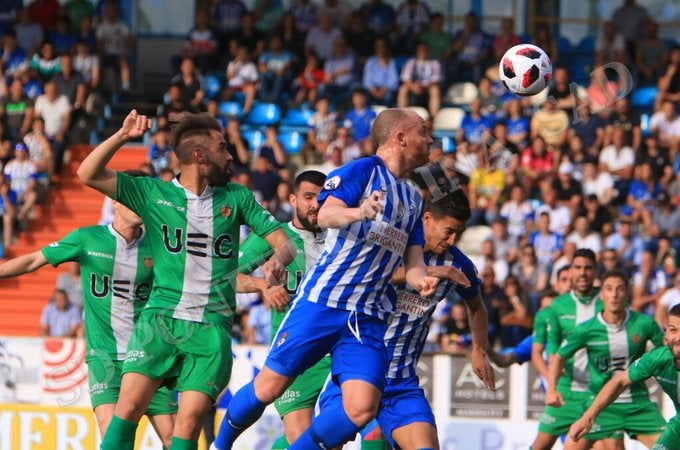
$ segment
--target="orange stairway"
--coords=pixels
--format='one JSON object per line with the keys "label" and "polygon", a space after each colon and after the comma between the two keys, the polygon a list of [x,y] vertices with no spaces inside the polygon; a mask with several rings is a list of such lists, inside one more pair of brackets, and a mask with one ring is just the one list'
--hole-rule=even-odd
{"label": "orange stairway", "polygon": [[[70,164],[65,164],[57,187],[50,190],[44,204],[36,206],[34,218],[30,221],[28,229],[22,232],[17,243],[9,250],[7,257],[14,257],[35,251],[60,238],[76,228],[97,224],[100,218],[104,195],[84,185],[76,176],[76,171],[81,161],[90,150],[91,146],[74,146],[69,149],[70,157]],[[33,273],[10,279],[0,280],[0,335],[36,336],[39,332],[39,321],[41,312],[54,290],[57,276],[61,270],[48,265]],[[147,158],[147,149],[143,147],[125,147],[116,154],[109,167],[119,170],[139,167]]]}

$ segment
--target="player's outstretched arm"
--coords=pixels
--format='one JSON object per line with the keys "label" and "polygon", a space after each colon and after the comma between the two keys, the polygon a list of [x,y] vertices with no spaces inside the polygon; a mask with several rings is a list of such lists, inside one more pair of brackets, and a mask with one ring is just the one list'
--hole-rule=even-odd
{"label": "player's outstretched arm", "polygon": [[568,433],[569,437],[576,442],[589,432],[596,418],[600,412],[617,399],[622,392],[632,383],[628,375],[628,369],[611,378],[600,391],[588,409],[584,413],[581,418],[572,424]]}
{"label": "player's outstretched arm", "polygon": [[428,296],[433,295],[436,291],[437,285],[439,280],[435,277],[429,276],[424,262],[422,245],[412,245],[407,247],[404,256],[405,278],[407,284],[417,291],[423,296]]}
{"label": "player's outstretched arm", "polygon": [[48,262],[41,250],[40,250],[12,259],[0,265],[0,278],[6,278],[13,277],[32,272],[47,264]]}
{"label": "player's outstretched arm", "polygon": [[96,147],[82,162],[77,172],[78,177],[86,184],[112,198],[116,200],[117,186],[117,172],[106,168],[107,165],[115,153],[120,148],[131,139],[139,138],[147,131],[151,128],[151,119],[144,115],[140,115],[133,109],[124,120],[122,126],[118,131]]}
{"label": "player's outstretched arm", "polygon": [[318,225],[322,228],[342,228],[352,223],[362,220],[374,220],[379,213],[383,212],[383,206],[380,202],[384,195],[378,191],[375,191],[357,207],[350,207],[343,201],[331,195],[328,196],[321,207],[318,214]]}
{"label": "player's outstretched arm", "polygon": [[558,407],[564,404],[562,396],[557,390],[557,383],[564,369],[565,359],[561,357],[557,352],[549,357],[548,371],[546,395],[545,401],[546,405]]}
{"label": "player's outstretched arm", "polygon": [[488,389],[495,391],[495,373],[487,357],[488,337],[488,315],[480,293],[474,297],[466,301],[468,312],[468,319],[472,336],[471,356],[472,366],[475,373],[483,382]]}

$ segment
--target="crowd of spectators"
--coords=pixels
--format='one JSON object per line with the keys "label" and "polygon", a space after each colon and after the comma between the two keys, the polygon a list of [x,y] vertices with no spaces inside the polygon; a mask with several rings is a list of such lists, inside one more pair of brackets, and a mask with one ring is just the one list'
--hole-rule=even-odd
{"label": "crowd of spectators", "polygon": [[[175,117],[183,111],[206,111],[221,121],[234,163],[234,182],[248,185],[281,222],[290,219],[293,211],[287,198],[294,173],[306,166],[326,171],[373,152],[368,130],[382,107],[414,107],[435,126],[438,116],[454,106],[465,111],[459,126],[449,134],[436,134],[431,160],[466,190],[473,206],[470,235],[485,236],[473,253],[490,317],[491,340],[509,348],[531,332],[532,317],[545,299],[567,290],[569,256],[579,247],[596,251],[602,270],[621,266],[634,280],[632,306],[661,319],[675,300],[664,293],[675,283],[680,245],[680,117],[676,114],[680,92],[680,49],[658,38],[658,25],[643,8],[628,0],[601,28],[588,53],[593,74],[578,73],[545,24],[518,36],[512,18],[502,19],[497,35],[486,32],[480,18],[470,11],[459,30],[448,32],[444,15],[431,11],[424,0],[407,0],[395,7],[381,0],[367,0],[356,10],[340,0],[308,1],[256,0],[249,10],[241,0],[199,1],[194,26],[169,66],[173,72],[149,144],[147,171],[165,179],[172,178],[176,165],[167,134]],[[0,211],[3,215],[5,247],[12,245],[11,217],[29,217],[28,205],[40,198],[29,191],[40,179],[47,188],[58,174],[71,130],[89,114],[97,92],[134,89],[129,56],[135,42],[114,1],[70,0],[60,7],[55,0],[35,0],[22,9],[19,0],[13,14],[1,14],[0,83],[0,160],[5,176],[0,181]],[[530,41],[547,51],[555,68],[551,85],[542,99],[516,97],[505,90],[498,78],[497,63],[508,47]],[[283,141],[284,130],[276,124],[260,127],[248,122],[248,114],[264,101],[283,109],[307,113],[308,122],[299,154],[291,155]],[[430,338],[431,348],[458,352],[469,343],[464,320],[465,311],[453,297],[437,313]],[[258,308],[251,321],[243,319],[243,341],[258,342],[266,315]],[[656,98],[642,110],[629,99],[643,87],[656,88]],[[474,97],[458,104],[448,93],[463,83],[474,84]],[[117,82],[105,87],[106,69],[113,69]],[[245,316],[257,298],[244,298],[241,309]],[[239,105],[230,114],[223,106],[227,103]],[[253,139],[255,129],[262,139]]]}

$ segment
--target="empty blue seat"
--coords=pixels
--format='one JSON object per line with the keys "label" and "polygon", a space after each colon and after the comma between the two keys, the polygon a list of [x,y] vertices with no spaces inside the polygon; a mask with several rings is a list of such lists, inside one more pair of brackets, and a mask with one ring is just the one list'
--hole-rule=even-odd
{"label": "empty blue seat", "polygon": [[631,105],[633,108],[644,109],[653,109],[656,98],[658,95],[658,88],[655,86],[649,86],[647,87],[641,87],[634,90],[632,94],[631,101]]}
{"label": "empty blue seat", "polygon": [[305,130],[308,128],[309,120],[313,116],[314,112],[313,110],[307,108],[301,109],[293,108],[288,109],[281,122],[281,125],[286,127],[299,129],[299,131]]}
{"label": "empty blue seat", "polygon": [[242,128],[241,133],[242,137],[247,141],[250,150],[253,151],[257,148],[264,142],[265,138],[263,131],[256,129],[252,129],[248,128],[246,129]]}
{"label": "empty blue seat", "polygon": [[252,126],[267,126],[277,124],[281,119],[281,110],[276,103],[256,103],[252,108],[245,120],[246,123]]}
{"label": "empty blue seat", "polygon": [[222,115],[229,117],[235,117],[240,118],[243,114],[243,110],[241,104],[237,102],[233,101],[222,101],[219,106],[219,110]]}
{"label": "empty blue seat", "polygon": [[204,78],[204,85],[207,98],[215,98],[219,96],[222,90],[222,85],[219,79],[216,75],[206,75]]}
{"label": "empty blue seat", "polygon": [[304,135],[300,132],[293,130],[282,130],[279,135],[279,139],[288,154],[298,154],[300,151],[304,142]]}

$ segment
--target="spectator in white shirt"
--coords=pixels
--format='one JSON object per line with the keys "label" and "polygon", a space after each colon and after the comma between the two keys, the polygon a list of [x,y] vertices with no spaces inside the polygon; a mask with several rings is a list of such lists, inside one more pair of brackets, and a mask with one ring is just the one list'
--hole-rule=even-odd
{"label": "spectator in white shirt", "polygon": [[43,95],[38,96],[35,103],[35,114],[43,119],[45,123],[44,131],[52,145],[54,158],[54,174],[60,174],[64,153],[67,143],[67,135],[71,122],[71,115],[72,107],[66,95],[58,95],[57,87],[55,83],[51,81],[45,84]]}
{"label": "spectator in white shirt", "polygon": [[658,136],[661,147],[669,150],[670,158],[673,159],[680,145],[680,117],[676,112],[674,102],[667,101],[662,104],[661,110],[653,114],[650,120],[650,131]]}
{"label": "spectator in white shirt", "polygon": [[567,242],[571,242],[575,244],[576,248],[587,248],[593,251],[596,255],[599,254],[602,248],[602,244],[600,236],[595,232],[590,232],[588,220],[585,216],[577,216],[574,222],[574,231],[569,234],[566,239]]}
{"label": "spectator in white shirt", "polygon": [[599,170],[609,172],[612,176],[614,180],[614,187],[618,191],[614,202],[619,204],[625,200],[633,173],[635,161],[635,151],[630,147],[624,145],[624,131],[620,128],[614,128],[612,135],[612,143],[603,149],[599,157]]}

